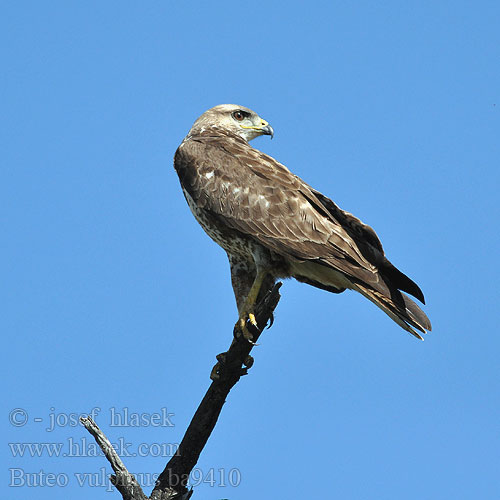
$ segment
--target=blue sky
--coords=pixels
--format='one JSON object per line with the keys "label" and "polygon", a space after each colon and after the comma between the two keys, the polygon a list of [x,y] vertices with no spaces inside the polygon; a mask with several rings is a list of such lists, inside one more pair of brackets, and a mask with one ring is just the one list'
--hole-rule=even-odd
{"label": "blue sky", "polygon": [[[160,453],[179,441],[207,387],[215,355],[228,347],[236,314],[225,253],[202,232],[185,204],[171,160],[176,148],[200,113],[219,103],[237,103],[254,109],[275,127],[275,139],[259,138],[252,144],[282,162],[316,188],[376,229],[391,260],[423,287],[434,331],[419,343],[366,300],[353,293],[334,295],[291,281],[284,284],[274,327],[262,336],[251,372],[232,392],[197,467],[201,482],[193,498],[244,500],[256,498],[429,499],[497,498],[499,494],[500,404],[498,358],[498,201],[500,142],[500,5],[497,1],[347,2],[19,2],[4,3],[0,17],[2,183],[2,329],[4,334],[2,420],[7,443],[50,443],[61,446],[53,457],[45,447],[37,458],[4,444],[2,470],[5,499],[119,498],[118,493],[79,485],[79,480],[105,484],[110,468],[102,456],[92,456],[90,434],[72,424],[76,415],[100,408],[96,420],[112,442],[129,442],[128,470],[145,475],[161,472],[168,458]],[[173,414],[160,426],[116,427],[110,409],[116,412]],[[34,474],[46,484],[33,491]]]}

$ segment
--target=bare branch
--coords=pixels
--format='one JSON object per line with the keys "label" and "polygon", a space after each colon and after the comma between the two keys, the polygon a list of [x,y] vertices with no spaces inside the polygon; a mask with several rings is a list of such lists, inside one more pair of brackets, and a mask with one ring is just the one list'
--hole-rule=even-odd
{"label": "bare branch", "polygon": [[[186,485],[189,475],[196,464],[203,449],[216,424],[223,405],[231,389],[246,372],[253,362],[249,355],[254,345],[243,338],[243,336],[234,339],[228,351],[217,356],[218,362],[212,371],[212,383],[197,410],[179,446],[178,452],[171,459],[159,477],[151,498],[157,500],[161,498],[155,496],[157,492],[171,487],[176,488],[181,492],[187,492]],[[256,321],[260,327],[256,328],[249,324],[247,325],[256,342],[265,327],[272,318],[280,297],[279,290],[281,283],[277,283],[265,296],[256,307]]]}
{"label": "bare branch", "polygon": [[110,481],[120,492],[124,500],[147,500],[148,497],[143,492],[141,487],[133,475],[130,474],[123,463],[110,442],[90,416],[79,418],[82,424],[94,438],[106,457],[115,473],[115,475],[110,475]]}
{"label": "bare branch", "polygon": [[[231,389],[253,364],[250,353],[255,344],[248,341],[234,331],[235,336],[228,351],[217,356],[218,362],[212,370],[211,376],[212,382],[193,417],[176,453],[170,460],[158,479],[149,500],[188,500],[194,491],[187,488],[188,478],[198,459],[216,424],[224,403]],[[124,500],[148,500],[134,476],[130,474],[109,441],[96,424],[90,417],[81,417],[81,422],[93,436],[113,468],[115,475],[110,476],[110,480],[120,492]],[[279,289],[282,283],[276,283],[258,303],[255,315],[258,327],[247,324],[255,342],[269,322],[272,326],[274,311],[280,299]]]}

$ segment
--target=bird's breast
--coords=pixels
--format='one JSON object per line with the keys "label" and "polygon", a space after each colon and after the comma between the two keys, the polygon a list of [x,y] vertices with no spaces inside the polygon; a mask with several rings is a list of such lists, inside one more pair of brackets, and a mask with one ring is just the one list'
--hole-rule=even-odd
{"label": "bird's breast", "polygon": [[195,218],[210,238],[230,254],[239,256],[253,261],[253,245],[255,244],[252,239],[243,235],[239,232],[218,221],[216,217],[206,210],[198,206],[186,189],[182,189],[188,204]]}

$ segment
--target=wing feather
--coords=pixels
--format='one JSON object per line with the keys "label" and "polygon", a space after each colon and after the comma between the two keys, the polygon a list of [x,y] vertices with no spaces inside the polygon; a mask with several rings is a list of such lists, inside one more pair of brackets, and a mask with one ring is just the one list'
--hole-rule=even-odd
{"label": "wing feather", "polygon": [[325,216],[326,210],[319,211],[310,200],[315,200],[317,205],[322,205],[309,186],[285,167],[270,157],[253,149],[245,142],[222,140],[224,147],[214,140],[208,141],[191,139],[182,144],[176,153],[175,164],[182,184],[199,207],[209,211],[230,227],[250,236],[268,248],[293,259],[315,260],[329,265],[351,277],[375,287],[380,281],[376,267],[365,258],[353,238],[334,217]]}

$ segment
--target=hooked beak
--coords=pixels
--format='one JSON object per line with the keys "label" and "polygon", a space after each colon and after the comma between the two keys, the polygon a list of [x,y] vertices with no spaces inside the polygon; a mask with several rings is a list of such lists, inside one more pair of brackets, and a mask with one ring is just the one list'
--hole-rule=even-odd
{"label": "hooked beak", "polygon": [[260,127],[260,131],[261,131],[263,135],[270,135],[272,140],[274,135],[274,131],[272,127],[264,120],[262,120],[262,126]]}
{"label": "hooked beak", "polygon": [[273,128],[269,125],[267,121],[261,119],[261,124],[258,126],[253,126],[255,125],[249,126],[241,125],[240,124],[241,128],[254,130],[258,133],[253,137],[260,135],[270,135],[272,139],[274,135],[274,131]]}

